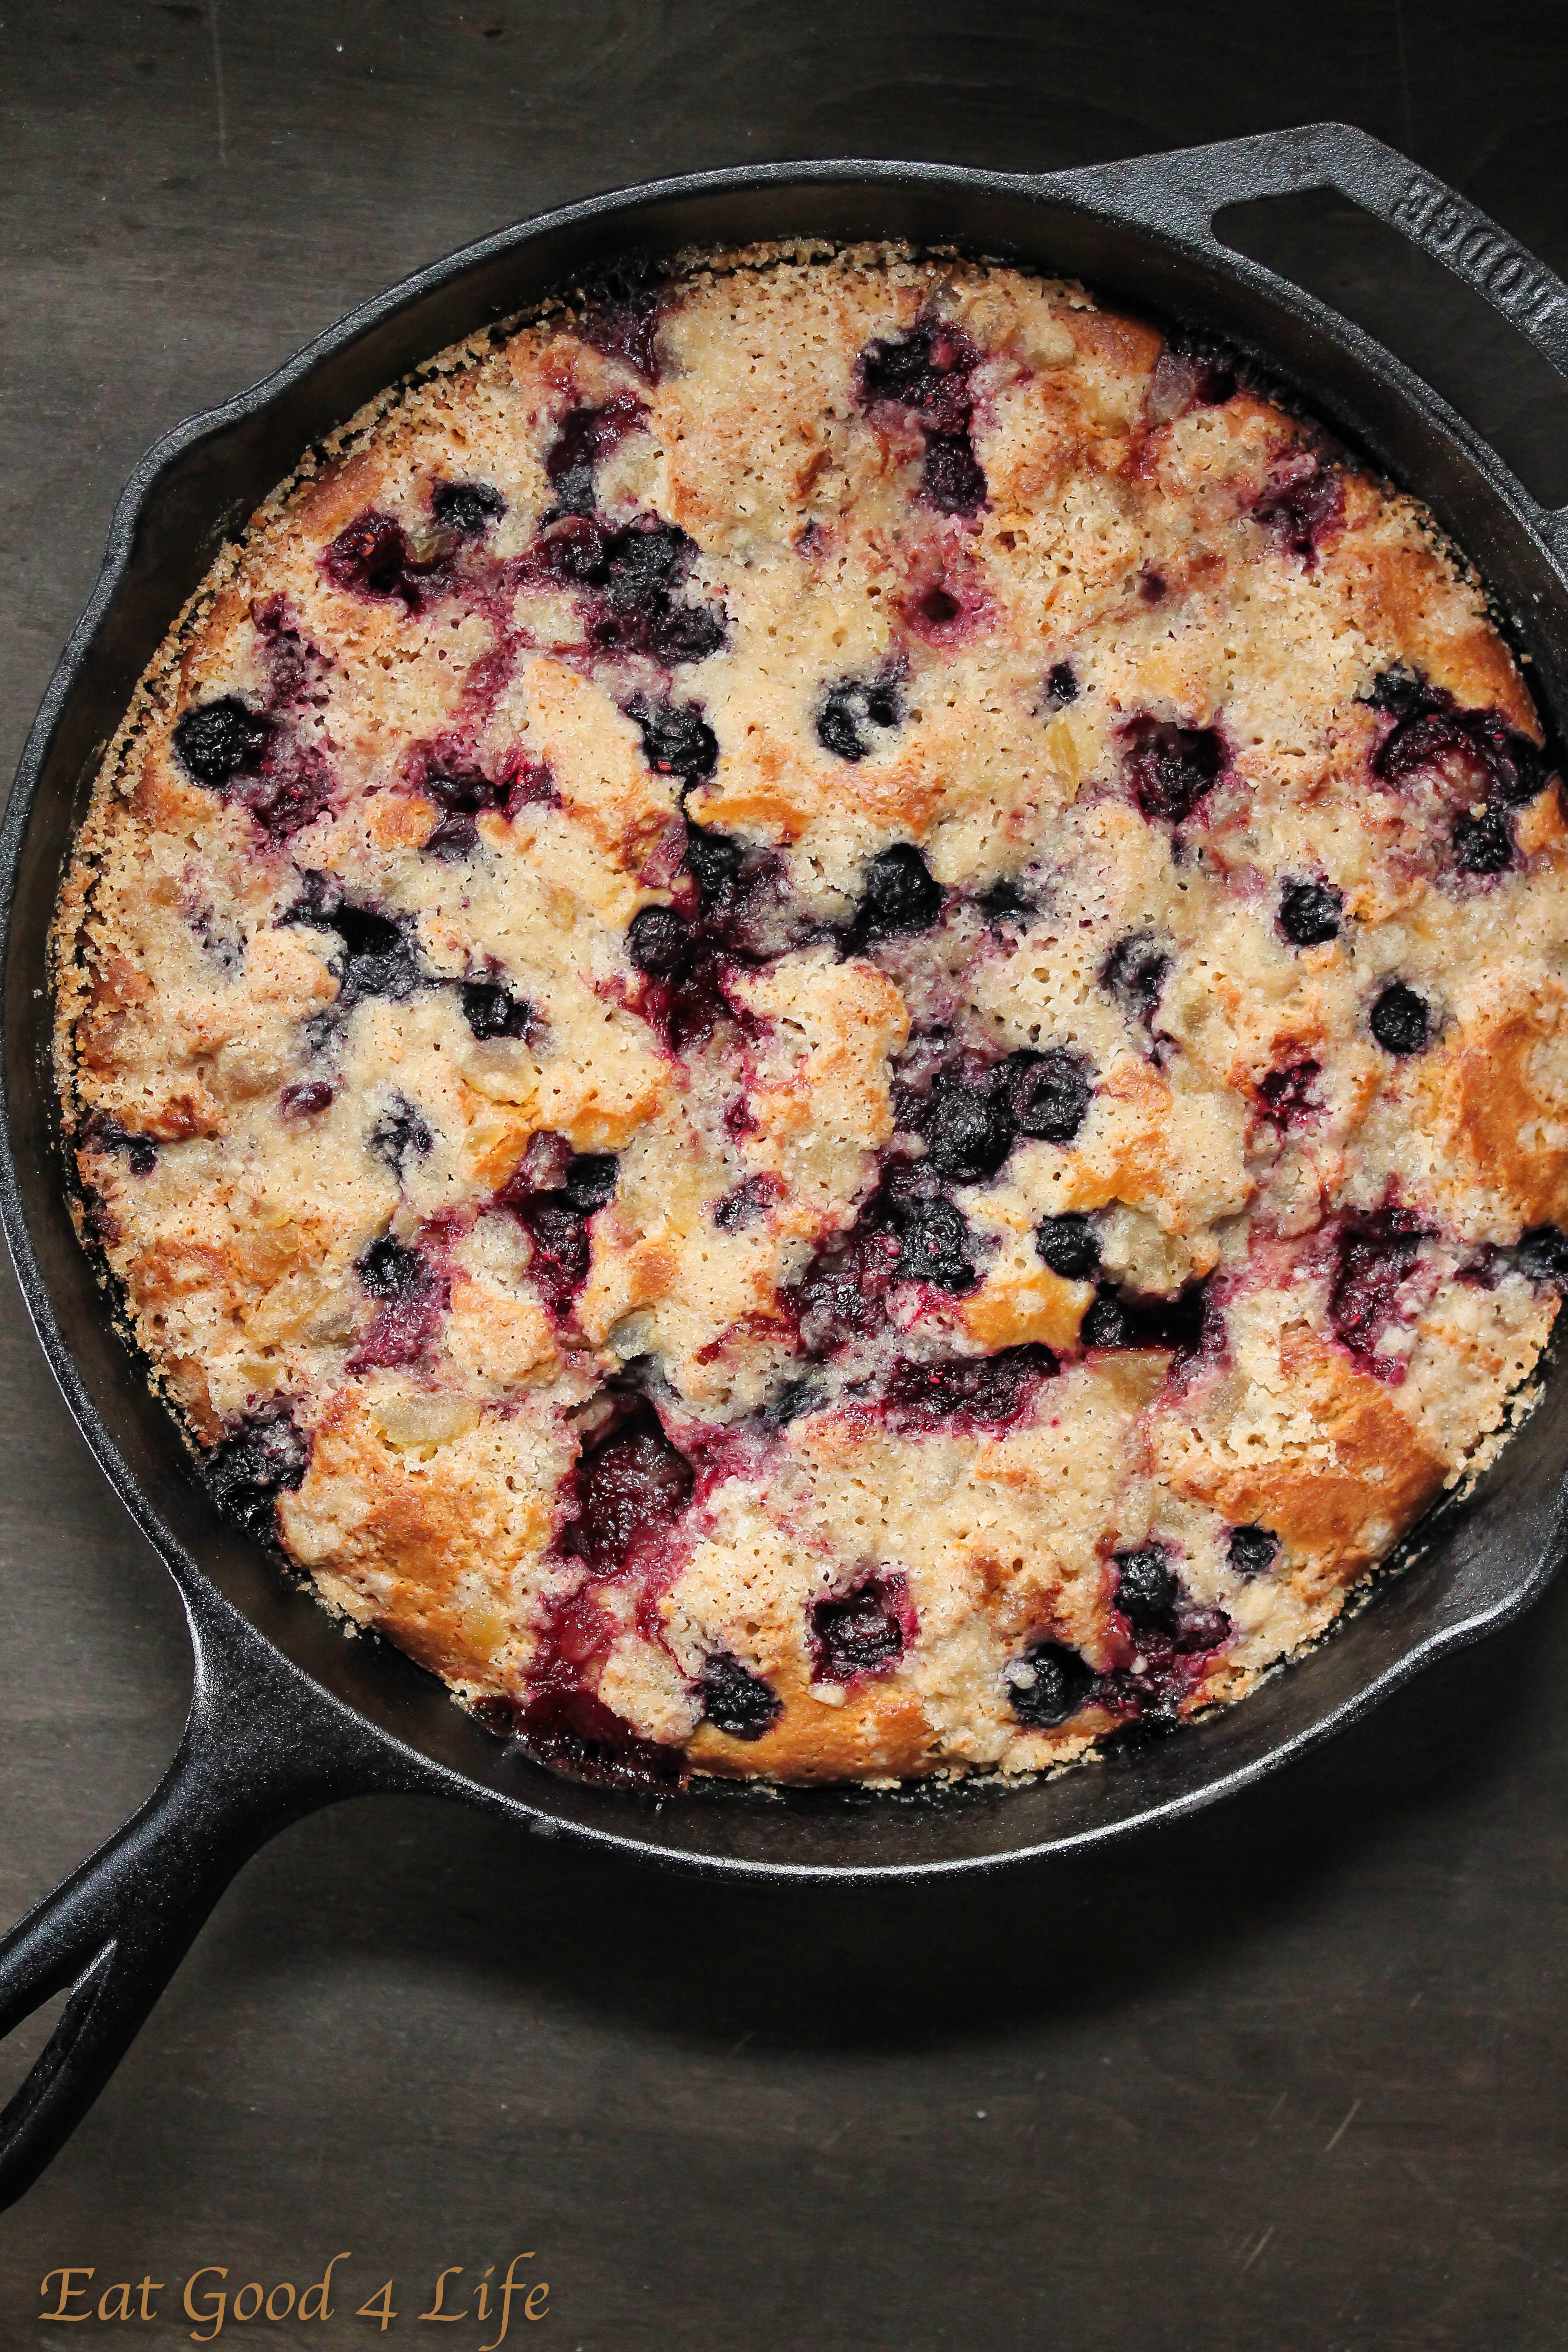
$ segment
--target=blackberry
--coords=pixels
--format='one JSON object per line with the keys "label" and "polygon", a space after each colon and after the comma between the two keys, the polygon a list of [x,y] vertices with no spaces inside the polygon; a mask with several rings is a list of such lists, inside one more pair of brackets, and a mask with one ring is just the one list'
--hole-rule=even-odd
{"label": "blackberry", "polygon": [[466,537],[479,537],[507,511],[507,501],[496,487],[479,480],[456,482],[442,481],[432,489],[430,504],[433,517],[438,525]]}
{"label": "blackberry", "polygon": [[299,1429],[286,1405],[247,1416],[205,1458],[204,1478],[220,1508],[251,1535],[265,1541],[277,1538],[276,1499],[279,1493],[297,1491],[302,1482],[310,1456],[310,1440]]}
{"label": "blackberry", "polygon": [[172,739],[174,753],[192,780],[205,788],[222,793],[239,773],[257,769],[275,732],[271,723],[236,697],[230,696],[186,709],[174,727]]}
{"label": "blackberry", "polygon": [[1228,1547],[1228,1560],[1233,1570],[1246,1580],[1269,1572],[1280,1554],[1280,1541],[1274,1533],[1255,1524],[1246,1524],[1233,1528]]}
{"label": "blackberry", "polygon": [[895,936],[915,934],[930,929],[939,918],[943,901],[942,888],[931,875],[919,850],[910,844],[898,844],[877,855],[867,866],[862,896],[850,932],[854,944],[867,944]]}
{"label": "blackberry", "polygon": [[1163,1547],[1151,1544],[1114,1554],[1112,1563],[1116,1572],[1115,1606],[1131,1623],[1162,1632],[1173,1631],[1181,1591],[1179,1580]]}
{"label": "blackberry", "polygon": [[921,1120],[920,1129],[927,1144],[927,1165],[946,1181],[972,1183],[994,1174],[1008,1156],[1014,1139],[1013,1123],[1006,1106],[990,1088],[967,1085],[956,1077],[939,1078]]}
{"label": "blackberry", "polygon": [[658,774],[679,776],[687,786],[710,779],[715,773],[719,749],[717,738],[697,706],[658,699],[641,693],[632,696],[624,707],[640,730],[647,764]]}

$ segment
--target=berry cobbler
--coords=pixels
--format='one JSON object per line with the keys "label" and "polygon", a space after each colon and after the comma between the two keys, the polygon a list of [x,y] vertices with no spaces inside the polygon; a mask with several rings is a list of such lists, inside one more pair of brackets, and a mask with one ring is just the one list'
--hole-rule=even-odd
{"label": "berry cobbler", "polygon": [[1103,310],[1076,284],[896,248],[784,245],[688,259],[447,351],[313,451],[220,558],[144,677],[100,776],[57,919],[58,1073],[79,1224],[222,1508],[308,1576],[328,1608],[403,1646],[494,1727],[565,1769],[643,1787],[708,1774],[828,1782],[1054,1769],[1129,1725],[1168,1726],[1238,1695],[1321,1633],[1432,1502],[1487,1465],[1524,1408],[1568,1272],[1568,852],[1560,788],[1531,698],[1475,577],[1419,507],[1359,467],[1229,350]]}

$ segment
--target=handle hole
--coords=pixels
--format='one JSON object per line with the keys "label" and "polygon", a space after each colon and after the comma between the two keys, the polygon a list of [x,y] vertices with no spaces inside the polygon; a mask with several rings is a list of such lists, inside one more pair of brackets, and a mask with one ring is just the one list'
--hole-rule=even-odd
{"label": "handle hole", "polygon": [[1439,262],[1335,190],[1318,190],[1255,199],[1222,208],[1213,226],[1222,241],[1312,293],[1373,335],[1433,385],[1493,447],[1537,500],[1552,509],[1568,502],[1568,383],[1520,331]]}
{"label": "handle hole", "polygon": [[68,1986],[42,2003],[16,2025],[0,2044],[0,2111],[5,2107],[32,2070],[59,2022],[71,1993]]}

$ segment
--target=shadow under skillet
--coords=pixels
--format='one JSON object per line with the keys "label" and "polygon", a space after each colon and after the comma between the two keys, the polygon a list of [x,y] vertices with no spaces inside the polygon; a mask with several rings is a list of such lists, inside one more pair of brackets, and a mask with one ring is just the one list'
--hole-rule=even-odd
{"label": "shadow under skillet", "polygon": [[1344,1877],[1457,1804],[1505,1808],[1558,1683],[1554,1659],[1568,1648],[1568,1587],[1557,1586],[1524,1622],[1430,1670],[1353,1730],[1241,1796],[1116,1844],[973,1880],[783,1886],[688,1877],[626,1864],[435,1801],[365,1800],[341,1805],[283,1837],[250,1865],[208,1932],[207,1965],[244,2000],[246,1984],[311,1962],[345,1969],[378,1954],[398,1978],[458,1969],[628,2030],[729,2051],[742,2033],[766,2046],[826,2055],[944,2048],[1060,2017],[1105,2016],[1158,1996],[1309,1916]]}

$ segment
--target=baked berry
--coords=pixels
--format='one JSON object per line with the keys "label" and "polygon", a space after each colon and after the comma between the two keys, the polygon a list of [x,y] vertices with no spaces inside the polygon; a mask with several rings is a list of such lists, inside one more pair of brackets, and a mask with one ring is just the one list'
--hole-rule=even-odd
{"label": "baked berry", "polygon": [[604,1438],[585,1451],[578,1465],[579,1516],[565,1538],[571,1550],[586,1560],[595,1576],[614,1575],[633,1563],[637,1555],[666,1536],[686,1509],[695,1484],[691,1465],[667,1438],[651,1404],[644,1402]]}
{"label": "baked berry", "polygon": [[996,1173],[1013,1147],[1014,1130],[1006,1104],[989,1087],[969,1085],[955,1076],[939,1077],[920,1119],[920,1129],[927,1146],[927,1165],[946,1181],[973,1183]]}
{"label": "baked berry", "polygon": [[660,380],[657,341],[658,327],[669,296],[664,285],[635,286],[628,293],[618,293],[595,304],[579,331],[583,340],[605,356],[626,362],[652,385]]}
{"label": "baked berry", "polygon": [[399,924],[371,910],[344,903],[321,926],[334,930],[342,943],[343,953],[340,961],[340,1007],[349,1009],[367,997],[384,996],[401,1002],[419,985],[420,975],[414,951]]}
{"label": "baked berry", "polygon": [[710,779],[716,771],[719,749],[717,739],[698,706],[657,699],[645,694],[636,694],[625,704],[626,712],[638,727],[647,764],[657,774],[679,776],[687,786]]}
{"label": "baked berry", "polygon": [[1321,1109],[1313,1096],[1314,1084],[1321,1070],[1317,1060],[1307,1058],[1286,1067],[1266,1073],[1257,1089],[1258,1107],[1262,1116],[1282,1131]]}
{"label": "baked berry", "polygon": [[1191,1283],[1173,1298],[1125,1295],[1110,1283],[1102,1281],[1079,1328],[1079,1343],[1084,1349],[1114,1349],[1150,1348],[1171,1350],[1179,1360],[1194,1357],[1204,1344],[1205,1294],[1203,1283]]}
{"label": "baked berry", "polygon": [[418,1108],[400,1094],[395,1095],[371,1131],[367,1149],[400,1181],[408,1158],[427,1156],[435,1141],[430,1129]]}
{"label": "baked berry", "polygon": [[1171,958],[1159,947],[1151,933],[1140,933],[1124,936],[1111,949],[1100,972],[1100,982],[1132,1019],[1145,1025],[1151,1024],[1171,965]]}
{"label": "baked berry", "polygon": [[886,674],[871,680],[843,679],[826,688],[815,721],[817,741],[832,755],[855,763],[868,756],[875,747],[868,729],[892,730],[901,723],[905,708],[898,677]]}
{"label": "baked berry", "polygon": [[1456,863],[1461,871],[1479,876],[1490,876],[1502,872],[1513,864],[1514,845],[1510,824],[1500,808],[1489,804],[1478,815],[1468,811],[1457,818],[1451,831]]}
{"label": "baked berry", "polygon": [[1100,1265],[1100,1252],[1097,1236],[1088,1216],[1070,1213],[1045,1219],[1036,1229],[1035,1243],[1037,1253],[1047,1268],[1063,1279],[1081,1282],[1093,1280]]}
{"label": "baked berry", "polygon": [[1052,709],[1063,709],[1077,699],[1080,690],[1072,665],[1065,660],[1052,666],[1047,676],[1044,692],[1045,702]]}
{"label": "baked berry", "polygon": [[500,982],[471,982],[461,984],[458,997],[465,1020],[472,1035],[480,1042],[499,1038],[526,1039],[536,1018],[528,1002],[512,996]]}
{"label": "baked berry", "polygon": [[287,1121],[295,1121],[318,1116],[331,1107],[335,1096],[334,1087],[324,1079],[293,1083],[281,1090],[279,1105],[280,1116]]}
{"label": "baked berry", "polygon": [[554,490],[558,510],[591,515],[596,504],[596,471],[626,436],[646,425],[647,410],[632,393],[616,394],[600,407],[577,406],[563,416],[545,459],[545,473]]}
{"label": "baked berry", "polygon": [[1005,878],[991,885],[980,897],[977,903],[989,926],[998,928],[1025,920],[1036,911],[1034,903],[1016,880]]}
{"label": "baked berry", "polygon": [[287,1405],[244,1416],[232,1432],[207,1454],[203,1467],[205,1481],[220,1508],[252,1536],[264,1541],[277,1536],[276,1498],[281,1493],[297,1491],[303,1481],[311,1453],[310,1439],[299,1429]]}
{"label": "baked berry", "polygon": [[1344,895],[1331,885],[1307,880],[1287,881],[1281,891],[1279,919],[1283,937],[1296,948],[1331,942],[1340,933]]}
{"label": "baked berry", "polygon": [[506,499],[495,486],[479,480],[440,481],[432,489],[430,503],[433,518],[438,526],[466,538],[479,537],[508,510]]}
{"label": "baked berry", "polygon": [[157,1162],[158,1146],[155,1138],[129,1129],[105,1112],[93,1112],[83,1120],[78,1133],[81,1148],[110,1155],[123,1154],[131,1174],[141,1176],[151,1173]]}
{"label": "baked berry", "polygon": [[939,919],[943,901],[942,888],[931,875],[921,852],[910,844],[897,844],[872,858],[866,869],[862,895],[851,929],[851,941],[857,946],[927,930]]}
{"label": "baked berry", "polygon": [[186,709],[173,730],[173,749],[187,774],[199,785],[221,793],[241,773],[258,768],[275,731],[271,722],[232,695]]}
{"label": "baked berry", "polygon": [[708,914],[725,906],[732,897],[747,856],[745,845],[732,836],[715,829],[698,826],[688,820],[684,865],[696,882],[703,911]]}
{"label": "baked berry", "polygon": [[718,1651],[705,1660],[699,1681],[703,1719],[727,1737],[750,1741],[765,1736],[784,1714],[783,1703],[766,1680],[752,1672],[730,1654]]}
{"label": "baked berry", "polygon": [[883,1401],[893,1425],[909,1431],[930,1431],[954,1422],[970,1426],[1002,1427],[1017,1420],[1041,1381],[1055,1377],[1059,1368],[1053,1351],[1040,1343],[1024,1343],[987,1356],[952,1358],[930,1361],[903,1360],[894,1366],[887,1381]]}
{"label": "baked berry", "polygon": [[814,1680],[845,1683],[888,1673],[902,1655],[907,1639],[915,1630],[904,1577],[897,1571],[869,1575],[846,1595],[819,1601],[807,1609],[808,1633],[814,1655]]}
{"label": "baked berry", "polygon": [[671,906],[648,906],[637,911],[626,932],[627,951],[634,967],[651,978],[667,979],[679,974],[689,967],[698,945],[691,924]]}
{"label": "baked berry", "polygon": [[315,746],[301,744],[281,732],[269,743],[258,771],[234,779],[227,796],[245,808],[261,833],[275,844],[283,845],[328,809],[334,792],[334,778],[324,756]]}
{"label": "baked berry", "polygon": [[824,1392],[817,1382],[803,1378],[785,1382],[762,1409],[758,1418],[763,1427],[774,1431],[784,1427],[815,1409],[823,1400]]}
{"label": "baked berry", "polygon": [[931,435],[928,437],[923,453],[920,495],[922,502],[942,513],[964,517],[975,516],[986,501],[988,483],[967,435]]}
{"label": "baked berry", "polygon": [[1253,1523],[1233,1528],[1227,1549],[1229,1567],[1243,1579],[1248,1580],[1270,1572],[1282,1550],[1279,1538],[1272,1532]]}
{"label": "baked berry", "polygon": [[390,1234],[372,1244],[356,1263],[355,1270],[362,1286],[369,1296],[380,1301],[401,1301],[418,1296],[429,1286],[429,1270],[420,1253],[396,1241]]}
{"label": "baked berry", "polygon": [[530,568],[535,576],[581,595],[592,645],[605,654],[646,655],[668,668],[708,657],[724,643],[729,626],[722,604],[689,604],[682,594],[699,551],[695,542],[679,527],[648,515],[614,530],[595,518],[568,515],[552,526],[537,545]]}
{"label": "baked berry", "polygon": [[1213,786],[1226,765],[1225,743],[1215,729],[1189,729],[1145,716],[1128,722],[1121,731],[1125,747],[1125,765],[1137,807],[1146,818],[1181,826]]}
{"label": "baked berry", "polygon": [[763,1221],[778,1190],[776,1180],[763,1173],[747,1180],[731,1190],[717,1202],[712,1212],[714,1223],[726,1232],[744,1231]]}
{"label": "baked berry", "polygon": [[1517,1246],[1515,1261],[1521,1271],[1531,1281],[1568,1290],[1568,1234],[1555,1225],[1541,1225],[1525,1232]]}
{"label": "baked berry", "polygon": [[1053,1728],[1079,1711],[1089,1696],[1096,1682],[1095,1673],[1079,1653],[1055,1642],[1044,1641],[1030,1644],[1004,1669],[1003,1679],[1009,1705],[1016,1718],[1028,1729]]}
{"label": "baked berry", "polygon": [[932,1197],[918,1196],[901,1204],[894,1213],[899,1242],[896,1273],[898,1280],[925,1284],[952,1292],[960,1292],[973,1286],[977,1277],[972,1253],[972,1237],[961,1212],[952,1201],[941,1195]]}
{"label": "baked berry", "polygon": [[369,601],[401,602],[409,613],[418,612],[424,601],[424,579],[429,568],[416,565],[405,530],[393,517],[368,509],[348,525],[324,551],[321,563],[329,579],[341,590]]}
{"label": "baked berry", "polygon": [[608,1152],[573,1154],[567,1162],[561,1187],[566,1202],[581,1215],[590,1215],[607,1204],[614,1196],[618,1178],[618,1156]]}
{"label": "baked berry", "polygon": [[1253,510],[1258,520],[1286,551],[1298,556],[1310,568],[1324,539],[1342,527],[1344,517],[1344,481],[1340,467],[1325,462],[1314,453],[1301,452],[1277,464]]}
{"label": "baked berry", "polygon": [[946,320],[928,317],[903,335],[870,342],[860,355],[858,369],[862,398],[868,404],[881,400],[912,410],[935,436],[954,436],[965,433],[973,409],[969,378],[981,357],[979,348],[963,329]]}
{"label": "baked berry", "polygon": [[1002,1066],[1002,1090],[1009,1113],[1020,1134],[1058,1144],[1070,1143],[1081,1130],[1093,1094],[1092,1068],[1085,1057],[1068,1048],[1056,1047],[1041,1052],[1024,1050],[1009,1055]]}
{"label": "baked berry", "polygon": [[1338,1234],[1334,1270],[1328,1305],[1328,1319],[1337,1339],[1376,1373],[1384,1370],[1376,1352],[1385,1326],[1398,1311],[1401,1289],[1414,1270],[1426,1231],[1415,1211],[1385,1207],[1368,1215],[1346,1217]]}
{"label": "baked berry", "polygon": [[1116,1607],[1131,1624],[1169,1633],[1173,1628],[1182,1586],[1163,1548],[1153,1543],[1113,1554]]}
{"label": "baked berry", "polygon": [[1399,1057],[1425,1051],[1429,1040],[1430,1009],[1426,1000],[1405,983],[1395,981],[1382,990],[1373,1006],[1369,1021],[1374,1039],[1388,1052]]}

